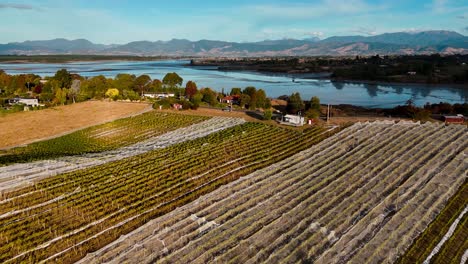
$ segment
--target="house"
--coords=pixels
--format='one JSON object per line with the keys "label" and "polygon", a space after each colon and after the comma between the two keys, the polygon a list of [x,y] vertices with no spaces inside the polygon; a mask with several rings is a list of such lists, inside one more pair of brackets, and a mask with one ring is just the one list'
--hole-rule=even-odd
{"label": "house", "polygon": [[465,120],[465,118],[464,116],[459,114],[460,115],[454,116],[443,116],[443,121],[444,119],[445,124],[464,124]]}
{"label": "house", "polygon": [[296,126],[301,126],[305,124],[305,119],[303,116],[295,115],[283,115],[280,120],[277,121],[281,124]]}
{"label": "house", "polygon": [[38,99],[30,99],[20,98],[16,97],[18,98],[9,99],[8,102],[10,105],[19,104],[23,104],[27,106],[31,106],[34,107],[39,106]]}
{"label": "house", "polygon": [[239,104],[240,98],[240,96],[238,95],[228,95],[230,96],[225,96],[225,97],[221,99],[221,103],[234,104]]}
{"label": "house", "polygon": [[173,93],[143,93],[143,97],[151,98],[155,99],[157,98],[161,99],[164,98],[175,97],[175,94]]}

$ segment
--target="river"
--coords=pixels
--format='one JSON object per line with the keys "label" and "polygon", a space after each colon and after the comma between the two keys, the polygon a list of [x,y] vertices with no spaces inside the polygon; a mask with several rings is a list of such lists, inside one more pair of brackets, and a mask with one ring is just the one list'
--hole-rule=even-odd
{"label": "river", "polygon": [[387,84],[361,84],[342,82],[331,82],[330,80],[313,78],[309,76],[296,74],[296,75],[263,74],[254,72],[229,72],[219,71],[212,67],[187,67],[188,61],[97,61],[93,62],[45,63],[0,63],[0,68],[9,74],[33,73],[42,76],[53,76],[57,70],[64,68],[73,73],[88,77],[100,75],[113,78],[120,73],[126,73],[138,75],[147,74],[152,78],[162,79],[167,72],[176,72],[184,79],[184,83],[189,80],[195,81],[199,87],[209,87],[217,91],[229,92],[232,87],[243,87],[251,86],[264,89],[269,97],[277,97],[283,95],[289,95],[294,92],[299,92],[303,100],[308,100],[313,96],[318,96],[323,104],[350,104],[374,108],[381,107],[386,108],[404,104],[411,98],[416,105],[423,106],[426,102],[435,103],[442,102],[457,103],[466,103],[468,98],[468,87],[445,85],[428,85],[406,84],[391,85]]}

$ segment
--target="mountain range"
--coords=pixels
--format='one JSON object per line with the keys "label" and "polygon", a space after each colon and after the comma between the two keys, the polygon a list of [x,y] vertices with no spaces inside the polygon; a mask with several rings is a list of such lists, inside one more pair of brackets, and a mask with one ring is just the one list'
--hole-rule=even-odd
{"label": "mountain range", "polygon": [[449,54],[468,54],[468,37],[452,31],[434,30],[412,33],[404,32],[388,33],[372,36],[335,36],[324,39],[312,38],[301,40],[293,39],[271,40],[244,43],[209,40],[192,41],[184,39],[173,39],[169,41],[136,41],[121,45],[115,44],[110,45],[96,44],[84,39],[69,40],[62,39],[16,42],[4,44],[0,44],[0,54],[23,55],[79,54],[114,55],[163,56],[265,56],[316,56],[320,55],[343,56],[386,54],[430,54],[434,53]]}

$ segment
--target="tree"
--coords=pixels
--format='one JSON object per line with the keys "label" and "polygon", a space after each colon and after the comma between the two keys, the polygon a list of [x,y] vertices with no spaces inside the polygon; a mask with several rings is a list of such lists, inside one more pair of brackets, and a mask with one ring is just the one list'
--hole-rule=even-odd
{"label": "tree", "polygon": [[162,84],[161,80],[157,79],[154,79],[151,84],[150,87],[152,92],[158,92],[162,91]]}
{"label": "tree", "polygon": [[265,110],[264,115],[264,119],[267,120],[271,120],[272,116],[272,111],[270,110]]}
{"label": "tree", "polygon": [[98,75],[87,80],[83,81],[80,91],[80,96],[87,99],[91,98],[95,98],[100,99],[104,97],[107,90],[111,84],[111,82],[108,82],[106,78],[102,75]]}
{"label": "tree", "polygon": [[170,87],[174,87],[183,85],[182,84],[183,80],[177,73],[173,72],[171,73],[167,73],[163,79],[163,81],[162,79],[163,84],[167,85]]}
{"label": "tree", "polygon": [[241,95],[242,93],[242,92],[241,88],[232,88],[230,93],[231,97],[233,95]]}
{"label": "tree", "polygon": [[246,94],[242,94],[240,97],[240,106],[244,108],[245,106],[250,104],[250,96]]}
{"label": "tree", "polygon": [[304,103],[301,98],[299,93],[295,92],[297,93],[294,93],[289,97],[288,102],[286,109],[288,113],[295,114],[296,114],[300,111],[303,111],[305,107],[304,104]]}
{"label": "tree", "polygon": [[317,96],[313,96],[310,101],[310,109],[313,109],[318,111],[319,113],[320,111],[320,100]]}
{"label": "tree", "polygon": [[55,102],[59,104],[64,105],[67,99],[67,89],[65,88],[61,88],[63,89],[56,89],[55,96]]}
{"label": "tree", "polygon": [[141,75],[136,78],[134,83],[139,92],[142,97],[144,92],[147,89],[151,82],[151,77],[145,74],[143,75]]}
{"label": "tree", "polygon": [[254,110],[257,106],[257,91],[255,87],[250,86],[248,87],[247,87],[243,90],[243,94],[245,94],[249,96],[250,98],[250,100],[248,104],[249,105],[249,109]]}
{"label": "tree", "polygon": [[268,98],[266,98],[264,106],[264,109],[270,109],[272,107],[271,102],[272,101]]}
{"label": "tree", "polygon": [[58,86],[61,88],[70,88],[71,86],[72,81],[72,77],[70,73],[65,69],[60,69],[62,70],[57,71],[53,78],[54,80],[58,81]]}
{"label": "tree", "polygon": [[43,88],[42,84],[38,83],[40,84],[35,85],[34,90],[33,88],[33,93],[37,94],[41,94],[42,92],[42,88]]}
{"label": "tree", "polygon": [[185,90],[185,94],[189,99],[193,98],[193,96],[198,92],[196,83],[192,81],[188,81],[186,84]]}
{"label": "tree", "polygon": [[194,95],[193,95],[190,101],[192,104],[191,108],[195,110],[199,107],[202,100],[203,96],[200,92],[198,92]]}
{"label": "tree", "polygon": [[132,101],[137,101],[141,99],[141,98],[135,91],[131,90],[124,90],[122,94],[123,95],[123,99],[128,99]]}
{"label": "tree", "polygon": [[115,88],[111,88],[106,91],[105,96],[113,100],[116,100],[118,98],[119,94],[119,90]]}
{"label": "tree", "polygon": [[210,88],[203,88],[205,89],[201,89],[201,91],[200,91],[203,96],[202,101],[203,101],[211,105],[212,106],[216,105],[218,103],[217,98],[217,93]]}
{"label": "tree", "polygon": [[76,98],[79,93],[80,93],[81,81],[76,79],[72,81],[71,87],[68,91],[69,98],[70,97],[71,97],[74,104],[76,102]]}
{"label": "tree", "polygon": [[256,93],[256,107],[258,107],[266,109],[265,104],[267,100],[265,91],[262,89],[258,89]]}
{"label": "tree", "polygon": [[118,89],[120,91],[127,89],[135,90],[135,84],[136,76],[134,75],[122,73],[119,73],[115,78],[113,82],[114,87]]}
{"label": "tree", "polygon": [[320,112],[318,110],[312,108],[308,109],[305,113],[305,116],[311,119],[315,119],[320,117]]}

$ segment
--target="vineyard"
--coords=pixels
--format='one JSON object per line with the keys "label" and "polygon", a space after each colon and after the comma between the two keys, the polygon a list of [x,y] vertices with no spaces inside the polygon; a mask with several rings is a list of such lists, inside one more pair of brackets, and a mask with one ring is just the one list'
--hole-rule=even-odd
{"label": "vineyard", "polygon": [[[396,263],[421,263],[427,260],[432,260],[436,263],[451,259],[458,263],[466,263],[467,257],[465,257],[465,261],[461,261],[462,257],[468,253],[468,225],[468,181],[467,180],[455,195],[451,198],[441,213],[417,239],[413,244]],[[448,239],[440,246],[438,250],[434,250],[446,235]]]}
{"label": "vineyard", "polygon": [[[4,263],[51,261],[69,263],[79,259],[145,224],[152,219],[166,214],[226,184],[267,166],[281,161],[288,157],[312,146],[335,133],[338,129],[311,128],[301,132],[255,123],[246,123],[229,128],[187,141],[152,150],[156,145],[151,145],[144,153],[109,162],[96,166],[48,177],[28,187],[3,193],[0,202],[0,261]],[[103,133],[95,130],[92,134],[95,138]],[[189,123],[195,122],[193,117],[186,117]],[[141,127],[136,134],[145,133]]]}
{"label": "vineyard", "polygon": [[59,137],[30,144],[26,146],[0,151],[0,166],[11,163],[26,162],[42,159],[52,159],[63,156],[70,155],[77,155],[87,153],[93,153],[116,149],[121,147],[130,145],[162,134],[170,131],[209,119],[209,117],[194,116],[165,113],[160,113],[153,111],[133,117],[125,118],[111,122],[81,130]]}
{"label": "vineyard", "polygon": [[134,156],[145,153],[152,150],[165,147],[186,141],[196,139],[218,131],[244,123],[244,119],[234,118],[226,118],[214,117],[204,121],[171,131],[128,146],[113,150],[96,153],[88,153],[79,155],[59,157],[52,160],[45,160],[26,163],[22,163],[5,166],[0,168],[0,191],[6,191],[33,184],[33,182],[43,178],[80,169],[83,169]]}
{"label": "vineyard", "polygon": [[[155,219],[82,259],[80,263],[99,263],[103,262],[122,263],[130,262],[153,263],[204,263],[212,261],[220,263],[268,263],[308,261],[318,263],[391,263],[396,261],[449,203],[450,198],[466,183],[468,166],[466,155],[468,148],[467,128],[463,126],[444,126],[436,124],[398,123],[375,122],[375,123],[356,124],[301,152],[225,185],[189,203]],[[447,243],[458,240],[461,250],[454,251],[463,253],[466,243],[466,214],[453,236]]]}

